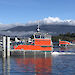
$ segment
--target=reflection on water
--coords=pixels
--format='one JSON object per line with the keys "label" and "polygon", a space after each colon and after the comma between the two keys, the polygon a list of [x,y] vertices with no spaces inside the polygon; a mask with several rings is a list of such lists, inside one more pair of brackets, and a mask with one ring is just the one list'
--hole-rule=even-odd
{"label": "reflection on water", "polygon": [[10,58],[9,56],[6,60],[6,58],[2,58],[2,75],[10,75]]}
{"label": "reflection on water", "polygon": [[44,75],[48,74],[46,75],[51,74],[51,69],[52,61],[51,57],[44,58],[43,56],[42,58],[40,57],[41,58],[37,57],[35,58],[16,58],[16,63],[17,61],[18,66],[22,68],[23,66],[24,70],[23,68],[22,72],[32,72],[33,74],[33,72],[37,75]]}
{"label": "reflection on water", "polygon": [[2,58],[2,63],[3,73],[2,71],[3,75],[7,74],[6,73],[6,59],[4,58]]}
{"label": "reflection on water", "polygon": [[[46,57],[44,55],[42,56],[36,56],[36,55],[35,53],[35,57],[31,55],[27,56],[21,56],[15,57],[15,56],[7,58],[8,59],[0,58],[0,75],[75,75],[75,65],[74,67],[75,63],[75,55],[65,55],[67,54],[63,55],[55,55],[57,56],[53,55],[50,55]],[[75,52],[75,48],[72,48],[68,49],[68,51],[70,51]],[[59,47],[58,49],[54,49],[56,50],[60,50]],[[65,52],[65,49],[64,50]]]}
{"label": "reflection on water", "polygon": [[31,75],[50,75],[51,73],[52,59],[50,55],[50,57],[46,57],[46,59],[44,55],[44,57],[41,57],[37,56],[39,57],[34,58],[36,57],[11,57],[11,60],[10,57],[6,59],[4,57],[2,60],[3,65],[2,66],[3,71],[2,75],[24,75],[22,74]]}

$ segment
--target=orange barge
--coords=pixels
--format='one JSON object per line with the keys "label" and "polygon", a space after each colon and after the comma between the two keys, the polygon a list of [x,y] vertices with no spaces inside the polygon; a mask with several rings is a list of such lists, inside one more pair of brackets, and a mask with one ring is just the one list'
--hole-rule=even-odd
{"label": "orange barge", "polygon": [[19,45],[13,49],[20,50],[22,49],[28,51],[26,50],[33,51],[50,51],[51,52],[53,48],[52,47],[51,35],[46,34],[44,35],[41,33],[40,32],[39,25],[36,33],[34,33],[33,37],[34,35],[34,37],[31,42],[27,42],[31,44]]}

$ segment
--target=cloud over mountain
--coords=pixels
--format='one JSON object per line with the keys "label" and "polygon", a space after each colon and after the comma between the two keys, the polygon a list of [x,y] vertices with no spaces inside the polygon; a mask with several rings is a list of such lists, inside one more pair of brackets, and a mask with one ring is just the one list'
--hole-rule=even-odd
{"label": "cloud over mountain", "polygon": [[45,18],[40,20],[32,21],[30,21],[24,24],[20,23],[8,24],[4,24],[0,23],[0,29],[2,30],[3,29],[7,29],[18,26],[26,26],[37,25],[39,22],[39,25],[71,25],[75,26],[75,20],[69,20],[71,19],[67,20],[63,20],[58,17],[47,17],[49,18]]}
{"label": "cloud over mountain", "polygon": [[[61,20],[60,18],[56,17],[47,17],[49,18],[46,18],[39,20],[34,21],[30,21],[25,24],[20,23],[8,24],[2,24],[1,22],[0,27],[0,34],[2,35],[13,36],[27,36],[33,34],[36,30],[37,26],[35,25],[38,25],[39,23],[41,31],[43,32],[47,32],[50,33],[48,32],[55,34],[53,33],[59,34],[60,33],[73,32],[71,33],[75,32],[75,20]],[[1,30],[5,30],[3,31],[1,31]]]}

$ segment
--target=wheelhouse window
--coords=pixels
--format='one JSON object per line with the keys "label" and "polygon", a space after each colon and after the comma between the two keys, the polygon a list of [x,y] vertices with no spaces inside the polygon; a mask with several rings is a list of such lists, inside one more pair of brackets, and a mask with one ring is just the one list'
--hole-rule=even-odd
{"label": "wheelhouse window", "polygon": [[35,35],[35,38],[40,38],[40,35]]}

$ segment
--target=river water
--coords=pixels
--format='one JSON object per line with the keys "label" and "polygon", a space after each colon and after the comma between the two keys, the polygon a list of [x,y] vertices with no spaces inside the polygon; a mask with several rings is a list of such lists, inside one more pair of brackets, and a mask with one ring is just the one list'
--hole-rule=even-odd
{"label": "river water", "polygon": [[30,57],[25,56],[21,56],[15,57],[17,56],[12,56],[6,59],[2,59],[4,58],[0,57],[0,75],[75,75],[75,54],[73,54],[71,53],[74,53],[75,52],[75,48],[56,48],[53,50],[58,51],[68,51],[68,52],[72,54],[67,54],[66,53],[64,54],[61,53],[59,54],[48,55],[47,57],[43,56],[28,56]]}

